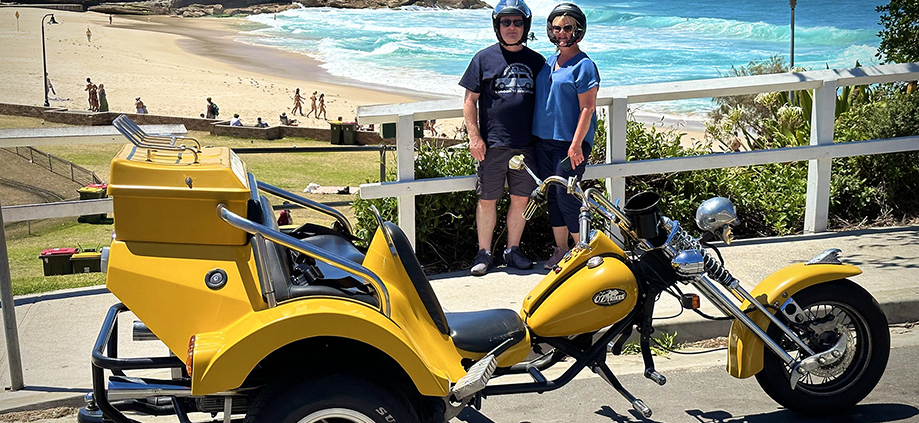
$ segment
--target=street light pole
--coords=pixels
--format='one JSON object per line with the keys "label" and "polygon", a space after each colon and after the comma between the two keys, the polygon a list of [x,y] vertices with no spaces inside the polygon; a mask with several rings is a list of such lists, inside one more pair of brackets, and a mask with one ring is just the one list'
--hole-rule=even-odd
{"label": "street light pole", "polygon": [[46,14],[41,21],[42,54],[43,64],[44,97],[44,107],[50,107],[48,96],[49,87],[48,86],[48,77],[46,61],[45,44],[44,28],[44,24],[45,18],[50,17],[49,24],[57,24],[54,18],[54,14]]}
{"label": "street light pole", "polygon": [[790,10],[790,27],[791,31],[790,40],[790,67],[793,72],[794,69],[794,49],[795,19],[795,14],[796,0],[789,0]]}

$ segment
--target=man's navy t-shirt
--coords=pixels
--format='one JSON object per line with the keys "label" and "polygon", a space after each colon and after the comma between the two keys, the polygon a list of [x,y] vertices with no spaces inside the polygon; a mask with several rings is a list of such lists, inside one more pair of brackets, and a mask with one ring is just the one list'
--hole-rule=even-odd
{"label": "man's navy t-shirt", "polygon": [[530,143],[535,94],[535,85],[536,75],[545,63],[544,57],[527,47],[518,52],[507,51],[497,43],[478,52],[471,61],[459,84],[470,91],[480,94],[478,103],[479,125],[480,133],[488,147],[523,148]]}

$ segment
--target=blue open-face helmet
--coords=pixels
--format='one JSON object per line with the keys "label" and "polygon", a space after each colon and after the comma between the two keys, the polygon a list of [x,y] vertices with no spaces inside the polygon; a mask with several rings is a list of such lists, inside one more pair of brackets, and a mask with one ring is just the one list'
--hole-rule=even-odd
{"label": "blue open-face helmet", "polygon": [[[561,47],[568,47],[582,40],[586,32],[587,26],[587,20],[585,15],[581,9],[573,3],[568,2],[564,2],[557,5],[548,16],[547,21],[547,34],[550,41],[554,44]],[[559,42],[552,29],[554,20],[558,17],[564,15],[570,16],[577,24],[572,33],[572,38],[563,46],[559,45]]]}
{"label": "blue open-face helmet", "polygon": [[[500,0],[495,7],[492,15],[494,31],[500,44],[507,46],[521,45],[526,43],[530,31],[532,18],[532,12],[523,0]],[[524,22],[523,33],[520,40],[515,43],[508,43],[502,38],[500,30],[500,21],[503,16],[521,16]]]}

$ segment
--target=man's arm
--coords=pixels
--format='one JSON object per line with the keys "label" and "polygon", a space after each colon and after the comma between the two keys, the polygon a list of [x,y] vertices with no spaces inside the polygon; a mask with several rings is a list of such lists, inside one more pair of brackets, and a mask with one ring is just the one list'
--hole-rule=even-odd
{"label": "man's arm", "polygon": [[486,145],[484,141],[481,137],[478,119],[478,102],[480,94],[471,91],[467,89],[464,98],[463,111],[464,119],[469,139],[469,146],[470,152],[475,159],[482,162],[485,158]]}

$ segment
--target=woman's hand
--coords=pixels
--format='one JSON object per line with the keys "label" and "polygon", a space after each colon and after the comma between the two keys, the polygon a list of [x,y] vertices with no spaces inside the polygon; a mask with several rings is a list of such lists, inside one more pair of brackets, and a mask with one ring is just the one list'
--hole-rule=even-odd
{"label": "woman's hand", "polygon": [[570,158],[572,169],[577,168],[580,164],[584,162],[585,158],[583,154],[582,148],[580,143],[572,142],[568,150],[568,157]]}

